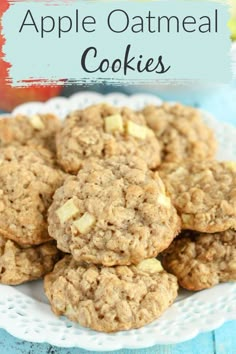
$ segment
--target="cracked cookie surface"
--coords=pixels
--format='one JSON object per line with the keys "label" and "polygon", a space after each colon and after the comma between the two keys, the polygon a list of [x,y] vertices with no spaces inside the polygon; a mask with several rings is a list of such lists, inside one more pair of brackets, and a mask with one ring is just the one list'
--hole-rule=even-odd
{"label": "cracked cookie surface", "polygon": [[71,256],[65,256],[63,260],[59,261],[56,265],[52,273],[48,274],[45,278],[44,284],[45,290],[53,311],[57,315],[65,315],[71,320],[77,322],[82,326],[91,328],[98,331],[111,332],[141,327],[153,321],[161,315],[173,302],[177,296],[177,291],[178,287],[176,278],[162,270],[155,272],[151,271],[134,266],[100,267],[95,265],[88,265],[76,262]]}
{"label": "cracked cookie surface", "polygon": [[60,254],[58,250],[54,241],[50,241],[46,243],[34,247],[24,248],[20,247],[17,243],[6,239],[0,235],[0,283],[11,285],[17,285],[25,282],[34,280],[38,279],[42,277],[46,274],[52,271],[55,264],[59,259]]}
{"label": "cracked cookie surface", "polygon": [[213,158],[216,151],[216,141],[213,133],[209,127],[203,122],[201,113],[197,109],[179,104],[172,105],[167,103],[162,104],[164,105],[158,106],[149,105],[141,111],[145,117],[147,124],[155,133],[161,146],[161,158],[162,162],[179,162],[188,159],[204,160]]}
{"label": "cracked cookie surface", "polygon": [[47,211],[52,201],[52,197],[56,189],[63,183],[64,175],[60,170],[52,167],[50,156],[40,153],[40,149],[36,151],[30,147],[10,147],[6,148],[2,148],[0,152],[0,233],[5,237],[13,240],[22,245],[33,245],[42,243],[50,239],[47,228]]}
{"label": "cracked cookie surface", "polygon": [[231,228],[236,228],[236,162],[200,161],[188,161],[180,165],[176,163],[169,163],[163,164],[159,172],[162,179],[166,186],[168,192],[182,220],[182,228],[192,230],[209,233],[226,231]]}
{"label": "cracked cookie surface", "polygon": [[72,112],[67,118],[61,131],[57,137],[57,151],[58,161],[66,172],[75,173],[80,169],[84,160],[90,157],[105,158],[113,156],[137,156],[143,158],[148,164],[150,168],[154,168],[158,166],[160,162],[160,146],[154,134],[146,125],[145,120],[142,114],[133,111],[127,107],[121,108],[114,107],[104,104],[99,104],[87,108],[83,110]]}
{"label": "cracked cookie surface", "polygon": [[169,245],[180,229],[180,221],[175,209],[166,195],[164,186],[157,172],[150,171],[143,160],[136,158],[115,157],[105,160],[98,160],[94,159],[87,161],[76,177],[71,175],[65,182],[63,186],[56,191],[49,212],[48,222],[49,226],[49,233],[57,242],[58,248],[68,253],[72,253],[73,257],[78,261],[85,261],[108,266],[134,264],[145,258],[154,257]]}
{"label": "cracked cookie surface", "polygon": [[200,290],[211,287],[221,282],[236,281],[236,231],[232,230],[228,230],[221,233],[209,234],[188,231],[184,231],[179,238],[173,241],[169,248],[163,252],[162,262],[165,269],[176,276],[181,286],[189,290]]}

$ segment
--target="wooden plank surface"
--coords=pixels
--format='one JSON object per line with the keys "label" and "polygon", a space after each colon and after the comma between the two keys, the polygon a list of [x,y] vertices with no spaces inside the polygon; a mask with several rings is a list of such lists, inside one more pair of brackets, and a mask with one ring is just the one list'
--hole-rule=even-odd
{"label": "wooden plank surface", "polygon": [[223,328],[217,329],[214,333],[215,353],[218,354],[236,354],[236,321],[232,322],[230,322],[225,324]]}

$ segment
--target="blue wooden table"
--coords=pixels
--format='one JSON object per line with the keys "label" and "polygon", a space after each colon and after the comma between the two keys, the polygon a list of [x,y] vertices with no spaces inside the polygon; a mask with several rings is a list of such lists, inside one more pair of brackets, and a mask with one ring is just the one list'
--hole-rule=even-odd
{"label": "blue wooden table", "polygon": [[[118,353],[123,354],[236,354],[236,320],[225,324],[220,328],[214,331],[208,333],[204,333],[189,341],[175,345],[157,346],[148,349],[136,350],[124,350],[108,352],[114,354]],[[191,104],[208,110],[216,116],[219,120],[226,121],[232,124],[236,125],[236,82],[231,85],[208,95],[205,93],[201,96],[197,95],[191,98]],[[26,342],[13,337],[3,330],[0,330],[0,354],[75,354],[85,354],[94,353],[77,348],[60,348],[52,346],[48,344],[41,344]],[[96,90],[104,92],[110,92],[112,88],[104,87],[97,87]],[[173,94],[166,93],[164,98],[171,100],[177,99]],[[69,95],[72,90],[79,90],[70,88],[65,91],[65,95]],[[178,99],[184,103],[187,103],[184,97],[178,96]],[[137,92],[133,88],[133,93]],[[158,93],[160,97],[162,94]]]}
{"label": "blue wooden table", "polygon": [[[119,354],[236,354],[236,321],[233,321],[226,324],[213,332],[205,333],[198,336],[194,339],[186,342],[175,345],[159,346],[152,347],[148,349],[134,350],[124,350],[109,352],[106,353]],[[0,330],[0,353],[3,354],[73,354],[84,354],[97,353],[95,352],[90,352],[76,348],[60,348],[46,344],[39,344],[22,341],[9,335],[6,331]]]}

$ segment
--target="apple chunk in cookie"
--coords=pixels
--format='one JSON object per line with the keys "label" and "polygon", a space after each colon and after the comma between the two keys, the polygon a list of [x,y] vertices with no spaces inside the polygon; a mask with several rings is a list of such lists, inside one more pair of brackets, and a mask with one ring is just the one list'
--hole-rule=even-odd
{"label": "apple chunk in cookie", "polygon": [[72,112],[65,121],[62,129],[57,138],[57,151],[58,161],[65,171],[71,173],[76,174],[81,167],[84,160],[91,157],[102,158],[108,158],[114,156],[136,156],[144,159],[152,169],[156,168],[160,163],[160,147],[159,143],[151,129],[147,127],[145,120],[142,114],[134,111],[126,107],[121,108],[110,106],[106,104],[98,104],[79,111]]}
{"label": "apple chunk in cookie", "polygon": [[45,291],[51,305],[53,312],[57,315],[63,315],[85,327],[87,327],[98,331],[109,332],[139,328],[157,319],[174,301],[177,296],[178,285],[176,277],[164,271],[158,261],[154,259],[142,261],[143,264],[126,266],[106,267],[77,262],[69,254],[57,263],[53,271],[45,277],[44,285]]}
{"label": "apple chunk in cookie", "polygon": [[180,229],[180,221],[175,209],[165,192],[164,186],[157,172],[150,171],[143,160],[133,157],[113,157],[106,160],[91,159],[84,164],[77,176],[70,176],[65,182],[63,186],[56,191],[49,212],[48,220],[50,236],[57,240],[58,248],[68,253],[72,253],[73,257],[78,261],[85,261],[108,266],[117,265],[125,265],[133,263],[137,263],[146,258],[154,257],[169,245]]}
{"label": "apple chunk in cookie", "polygon": [[37,114],[30,116],[19,115],[14,117],[4,118],[0,118],[0,147],[4,147],[12,145],[29,145],[40,146],[46,148],[55,153],[55,140],[56,134],[60,129],[61,125],[60,121],[57,117],[52,114]]}

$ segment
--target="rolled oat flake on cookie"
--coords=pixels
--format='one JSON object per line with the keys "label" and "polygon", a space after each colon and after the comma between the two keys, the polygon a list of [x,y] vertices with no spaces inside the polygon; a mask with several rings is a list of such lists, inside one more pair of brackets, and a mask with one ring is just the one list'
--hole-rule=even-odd
{"label": "rolled oat flake on cookie", "polygon": [[174,301],[177,296],[178,285],[176,277],[164,271],[157,260],[146,260],[144,265],[138,265],[106,267],[77,262],[71,256],[67,255],[60,261],[56,265],[53,271],[45,277],[44,285],[45,291],[51,305],[53,312],[57,315],[63,315],[85,327],[104,332],[113,332],[135,328],[139,328],[157,319]]}
{"label": "rolled oat flake on cookie", "polygon": [[102,264],[107,266],[136,264],[144,259],[154,257],[168,246],[180,230],[180,221],[175,209],[165,191],[164,185],[157,172],[150,171],[144,161],[135,157],[113,157],[106,160],[92,159],[86,162],[75,177],[69,177],[61,188],[56,191],[48,215],[49,233],[57,242],[58,248],[65,252],[72,254],[75,260],[98,264]]}
{"label": "rolled oat flake on cookie", "polygon": [[180,164],[176,163],[167,163],[162,165],[159,171],[161,177],[171,198],[173,203],[177,210],[182,220],[182,228],[201,232],[212,233],[225,231],[232,228],[236,230],[236,162],[202,161],[196,161],[190,160]]}
{"label": "rolled oat flake on cookie", "polygon": [[66,172],[76,174],[81,167],[83,163],[87,158],[94,157],[105,159],[114,156],[136,156],[147,161],[149,168],[154,169],[160,164],[160,145],[152,130],[147,125],[141,112],[136,112],[127,107],[114,107],[103,103],[91,106],[83,110],[73,112],[67,117],[61,130],[57,137],[57,155],[59,163]]}
{"label": "rolled oat flake on cookie", "polygon": [[162,261],[165,269],[176,276],[181,286],[189,290],[200,290],[209,288],[219,283],[231,281],[236,281],[236,230],[229,230],[222,232],[213,234],[209,234],[190,231],[183,231],[180,237],[173,241],[169,248],[162,253]]}

